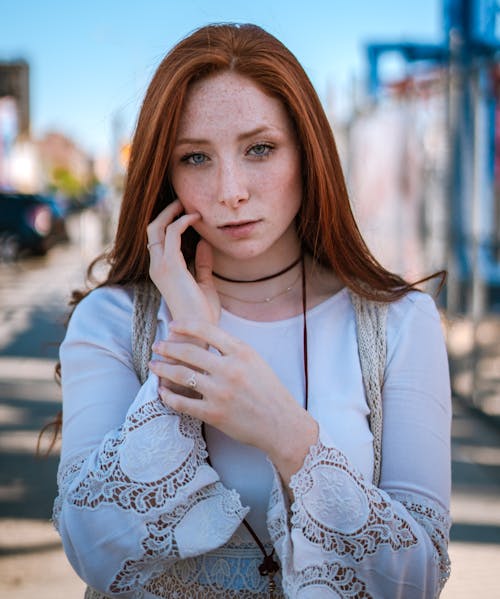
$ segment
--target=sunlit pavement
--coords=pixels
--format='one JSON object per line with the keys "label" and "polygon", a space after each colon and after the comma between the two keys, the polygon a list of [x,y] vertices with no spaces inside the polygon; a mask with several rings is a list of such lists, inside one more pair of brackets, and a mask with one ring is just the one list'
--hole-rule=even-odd
{"label": "sunlit pavement", "polygon": [[64,556],[58,536],[49,520],[56,490],[57,448],[49,457],[37,458],[35,452],[38,432],[42,426],[51,420],[60,408],[60,390],[54,380],[54,367],[57,357],[57,347],[63,336],[67,302],[73,289],[82,287],[86,265],[101,248],[98,222],[94,214],[87,213],[70,221],[70,235],[77,243],[57,247],[45,258],[30,259],[16,264],[0,264],[0,596],[12,599],[82,599],[85,586],[74,573]]}
{"label": "sunlit pavement", "polygon": [[[99,248],[97,223],[91,214],[72,222],[74,238],[79,237],[83,242],[55,248],[47,258],[27,261],[16,265],[0,264],[0,596],[12,599],[82,599],[85,586],[73,572],[65,558],[58,538],[49,520],[56,487],[57,450],[45,459],[34,456],[38,430],[60,409],[60,391],[53,379],[53,369],[57,356],[57,346],[64,333],[65,305],[72,289],[82,286],[84,266]],[[452,576],[442,595],[443,599],[500,599],[498,572],[500,561],[500,428],[498,424],[478,414],[455,400],[453,430],[453,483],[452,513],[454,521],[451,546]]]}

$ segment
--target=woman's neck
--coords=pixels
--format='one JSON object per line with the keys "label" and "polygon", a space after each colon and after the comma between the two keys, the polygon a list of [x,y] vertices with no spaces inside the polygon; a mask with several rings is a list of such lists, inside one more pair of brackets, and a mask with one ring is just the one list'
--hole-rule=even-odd
{"label": "woman's neck", "polygon": [[286,270],[290,267],[296,266],[302,253],[300,245],[297,239],[296,243],[287,243],[287,247],[277,248],[273,248],[274,251],[270,251],[252,258],[238,259],[224,255],[218,255],[214,251],[213,270],[219,280],[226,280],[230,282],[262,282],[276,278],[282,274],[286,274]]}
{"label": "woman's neck", "polygon": [[[270,321],[281,320],[295,316],[302,312],[302,261],[298,261],[293,267],[282,274],[263,281],[248,283],[226,281],[214,278],[215,285],[219,294],[223,308],[234,314],[250,320],[263,321]],[[307,309],[311,308],[320,303],[338,291],[342,286],[331,271],[314,265],[311,257],[304,255],[304,268],[307,292]],[[250,275],[248,269],[244,275],[239,275],[237,280],[252,276],[261,277],[273,274],[270,268],[265,270],[255,271]],[[280,264],[277,269],[286,268]]]}
{"label": "woman's neck", "polygon": [[241,278],[233,279],[219,274],[214,271],[214,275],[216,287],[220,295],[245,303],[255,304],[264,303],[271,303],[286,294],[292,291],[301,277],[302,268],[301,263],[301,255],[290,264],[276,272],[265,275],[259,275],[254,279]]}

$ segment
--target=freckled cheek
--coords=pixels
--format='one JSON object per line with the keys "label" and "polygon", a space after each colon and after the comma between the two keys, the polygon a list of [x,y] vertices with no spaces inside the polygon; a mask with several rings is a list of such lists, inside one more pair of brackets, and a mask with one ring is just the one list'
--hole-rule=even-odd
{"label": "freckled cheek", "polygon": [[209,186],[199,183],[195,180],[174,180],[174,188],[178,197],[187,213],[199,212],[203,215],[205,213],[211,202],[211,194]]}
{"label": "freckled cheek", "polygon": [[262,177],[259,179],[260,191],[262,194],[271,195],[276,198],[281,195],[285,194],[288,198],[293,197],[301,197],[302,193],[302,181],[296,170],[285,170],[279,173],[274,173],[267,177]]}
{"label": "freckled cheek", "polygon": [[303,183],[302,176],[300,168],[300,164],[297,163],[294,168],[288,171],[287,184],[288,192],[291,196],[297,198],[300,204],[302,201],[303,187]]}

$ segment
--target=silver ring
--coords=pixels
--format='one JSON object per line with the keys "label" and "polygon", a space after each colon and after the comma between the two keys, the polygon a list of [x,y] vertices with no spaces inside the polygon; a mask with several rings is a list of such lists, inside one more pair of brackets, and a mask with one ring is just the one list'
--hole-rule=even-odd
{"label": "silver ring", "polygon": [[191,375],[186,384],[194,390],[197,386],[197,382],[194,374],[191,374]]}
{"label": "silver ring", "polygon": [[157,242],[152,242],[147,244],[147,249],[149,250],[152,246],[164,243],[160,241],[155,241]]}

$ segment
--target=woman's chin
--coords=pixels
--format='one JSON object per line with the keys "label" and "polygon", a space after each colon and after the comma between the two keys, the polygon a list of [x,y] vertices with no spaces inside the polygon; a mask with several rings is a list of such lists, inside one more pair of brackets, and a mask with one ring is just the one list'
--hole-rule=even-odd
{"label": "woman's chin", "polygon": [[263,259],[268,255],[269,248],[250,247],[244,244],[234,244],[232,248],[214,249],[214,262],[217,263],[218,261],[222,262],[235,261],[242,262],[255,260],[260,258]]}

